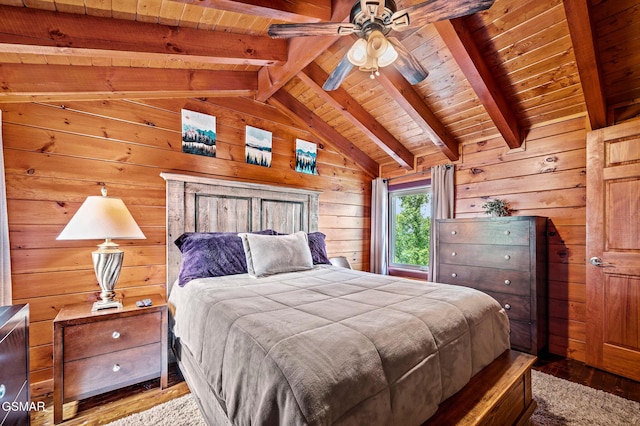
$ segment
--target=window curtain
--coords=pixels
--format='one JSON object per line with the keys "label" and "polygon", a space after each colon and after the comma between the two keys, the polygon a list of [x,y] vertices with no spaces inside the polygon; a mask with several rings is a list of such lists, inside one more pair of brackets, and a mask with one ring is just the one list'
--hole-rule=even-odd
{"label": "window curtain", "polygon": [[455,170],[452,164],[434,166],[431,169],[431,187],[432,191],[431,210],[431,232],[429,270],[429,281],[435,281],[436,250],[435,220],[453,218],[454,214],[455,197],[454,192],[454,174]]}
{"label": "window curtain", "polygon": [[370,265],[370,272],[386,275],[388,271],[387,257],[388,233],[388,194],[387,181],[381,178],[376,178],[372,183],[371,223]]}
{"label": "window curtain", "polygon": [[5,181],[4,160],[4,155],[2,139],[2,112],[0,109],[0,306],[8,305],[12,303],[11,285],[11,276],[10,253],[9,236]]}

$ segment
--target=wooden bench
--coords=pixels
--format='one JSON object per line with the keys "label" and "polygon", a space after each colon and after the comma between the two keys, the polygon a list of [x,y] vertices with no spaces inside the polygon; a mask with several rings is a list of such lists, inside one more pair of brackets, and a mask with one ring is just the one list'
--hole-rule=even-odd
{"label": "wooden bench", "polygon": [[531,369],[536,359],[535,356],[518,352],[513,350],[508,350],[473,377],[469,383],[457,393],[440,404],[439,409],[423,426],[464,425],[526,425],[538,404],[532,399],[531,378]]}

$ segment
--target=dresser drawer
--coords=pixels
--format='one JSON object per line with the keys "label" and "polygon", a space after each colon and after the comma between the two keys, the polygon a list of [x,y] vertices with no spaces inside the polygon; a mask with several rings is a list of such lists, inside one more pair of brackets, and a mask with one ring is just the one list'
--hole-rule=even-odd
{"label": "dresser drawer", "polygon": [[442,264],[452,264],[468,266],[475,266],[493,268],[498,268],[527,271],[530,270],[530,251],[528,246],[520,246],[498,245],[491,246],[467,244],[448,244],[442,243],[437,257]]}
{"label": "dresser drawer", "polygon": [[458,220],[450,222],[438,221],[438,237],[440,242],[445,243],[495,244],[502,245],[529,245],[530,226],[528,221],[516,220],[502,220],[498,221],[484,220],[479,227],[477,222],[467,222]]}
{"label": "dresser drawer", "polygon": [[515,349],[528,352],[532,350],[532,326],[529,322],[525,321],[514,320],[510,320],[510,339],[511,347]]}
{"label": "dresser drawer", "polygon": [[4,394],[0,399],[0,420],[4,417],[6,413],[2,407],[2,404],[14,401],[28,380],[26,338],[26,326],[20,324],[16,321],[10,325],[18,324],[5,336],[0,336],[0,363],[1,367],[0,382],[0,395]]}
{"label": "dresser drawer", "polygon": [[526,297],[486,291],[484,292],[496,299],[505,310],[510,320],[518,320],[531,321],[531,308],[530,297]]}
{"label": "dresser drawer", "polygon": [[121,387],[159,376],[161,372],[161,343],[153,343],[147,345],[68,362],[64,362],[64,389],[63,396],[65,400],[81,399],[98,394],[110,389]]}
{"label": "dresser drawer", "polygon": [[526,296],[530,295],[530,281],[531,275],[530,271],[522,271],[506,269],[500,269],[446,264],[442,263],[438,272],[438,282],[458,285],[462,285],[478,289],[484,291],[493,291],[511,294]]}
{"label": "dresser drawer", "polygon": [[107,353],[157,342],[161,341],[161,312],[155,312],[146,314],[137,315],[90,323],[68,326],[64,328],[64,358],[65,362]]}

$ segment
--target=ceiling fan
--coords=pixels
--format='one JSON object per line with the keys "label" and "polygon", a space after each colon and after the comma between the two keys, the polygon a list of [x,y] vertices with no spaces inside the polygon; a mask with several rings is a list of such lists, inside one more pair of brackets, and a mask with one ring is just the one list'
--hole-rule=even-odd
{"label": "ceiling fan", "polygon": [[487,9],[492,6],[495,0],[430,0],[398,11],[394,0],[356,0],[351,10],[349,22],[331,22],[274,24],[269,27],[268,34],[274,38],[289,38],[307,36],[323,36],[327,35],[340,36],[354,34],[359,38],[344,56],[323,85],[323,89],[329,91],[337,89],[355,65],[362,71],[369,72],[372,79],[379,74],[378,69],[392,64],[405,78],[411,84],[416,84],[422,81],[428,76],[428,72],[397,38],[387,36],[392,30],[400,31],[413,27],[422,26],[430,22],[456,18]]}

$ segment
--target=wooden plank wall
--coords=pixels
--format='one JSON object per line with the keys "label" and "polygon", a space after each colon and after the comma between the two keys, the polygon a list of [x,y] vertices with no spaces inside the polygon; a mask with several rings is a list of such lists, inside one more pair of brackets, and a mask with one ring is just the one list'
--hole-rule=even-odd
{"label": "wooden plank wall", "polygon": [[[552,353],[583,361],[585,357],[585,332],[586,262],[585,258],[586,228],[586,122],[583,116],[537,127],[531,130],[527,136],[524,149],[509,150],[502,138],[496,138],[481,142],[463,144],[461,160],[456,165],[456,217],[485,217],[482,206],[487,198],[500,198],[509,202],[514,215],[534,215],[548,217],[550,221],[549,260],[549,349]],[[393,165],[382,173],[392,181],[406,181],[424,176],[405,176]],[[423,164],[434,163],[427,158],[418,161]],[[428,173],[429,169],[424,167],[423,172]]]}
{"label": "wooden plank wall", "polygon": [[[121,197],[146,235],[146,240],[118,240],[125,252],[124,267],[116,289],[127,298],[150,293],[165,293],[165,181],[159,176],[162,171],[186,173],[303,188],[323,191],[320,197],[320,230],[327,234],[328,255],[346,255],[357,269],[368,269],[370,179],[349,160],[296,126],[274,108],[243,98],[202,100],[160,100],[138,101],[118,100],[45,103],[3,104],[2,125],[9,218],[14,303],[29,303],[31,310],[30,356],[32,389],[36,395],[52,390],[52,322],[61,307],[66,304],[94,301],[98,290],[90,255],[98,241],[55,241],[57,236],[87,196],[100,194],[100,184],[106,184],[110,195]],[[181,152],[181,108],[217,116],[217,158],[202,157]],[[273,135],[273,160],[271,169],[245,164],[244,144],[245,124],[271,131]],[[318,158],[319,177],[295,172],[295,138],[319,143]]]}

